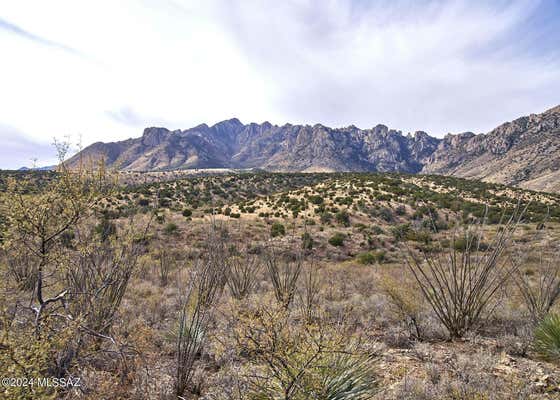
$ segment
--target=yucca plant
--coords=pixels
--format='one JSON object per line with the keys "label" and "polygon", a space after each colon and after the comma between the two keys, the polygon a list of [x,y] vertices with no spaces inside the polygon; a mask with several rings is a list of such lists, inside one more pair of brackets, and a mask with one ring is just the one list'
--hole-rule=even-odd
{"label": "yucca plant", "polygon": [[556,362],[556,363],[560,362],[560,315],[556,314],[551,314],[543,319],[543,320],[536,329],[534,335],[534,350],[546,360]]}
{"label": "yucca plant", "polygon": [[330,364],[326,370],[322,382],[322,392],[319,398],[326,400],[364,400],[373,398],[377,391],[377,381],[375,377],[374,365],[375,359],[372,357],[359,357],[346,353],[334,353]]}

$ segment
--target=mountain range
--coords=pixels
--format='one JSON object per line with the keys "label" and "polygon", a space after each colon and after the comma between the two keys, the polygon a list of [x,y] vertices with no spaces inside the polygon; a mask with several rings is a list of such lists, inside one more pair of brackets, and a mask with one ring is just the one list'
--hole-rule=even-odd
{"label": "mountain range", "polygon": [[106,165],[117,169],[138,171],[206,168],[226,168],[239,169],[256,168],[274,171],[367,171],[421,173],[451,175],[519,186],[531,189],[560,192],[560,105],[540,114],[532,114],[501,125],[486,134],[463,133],[449,134],[442,139],[433,137],[421,131],[405,135],[384,125],[378,125],[370,129],[360,129],[356,127],[332,128],[322,125],[274,125],[268,122],[244,124],[235,118],[223,121],[211,126],[204,124],[185,130],[170,130],[160,127],[147,127],[141,137],[112,143],[97,142],[87,147],[68,161],[72,165],[81,160],[104,160]]}

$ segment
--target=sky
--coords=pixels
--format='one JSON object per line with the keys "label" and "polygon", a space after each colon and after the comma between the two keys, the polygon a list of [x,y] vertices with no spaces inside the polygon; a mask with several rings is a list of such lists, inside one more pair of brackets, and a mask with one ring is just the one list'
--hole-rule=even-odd
{"label": "sky", "polygon": [[212,124],[235,116],[245,123],[254,122],[321,124],[334,127],[353,125],[366,129],[381,123],[405,133],[422,130],[436,136],[467,131],[487,132],[503,122],[560,105],[560,0],[496,0],[490,1],[390,0],[99,0],[90,2],[71,0],[3,0],[0,4],[0,169],[33,165],[50,165],[56,161],[52,139],[69,137],[74,149],[99,141],[115,141],[140,136],[146,126],[186,129],[202,123]]}

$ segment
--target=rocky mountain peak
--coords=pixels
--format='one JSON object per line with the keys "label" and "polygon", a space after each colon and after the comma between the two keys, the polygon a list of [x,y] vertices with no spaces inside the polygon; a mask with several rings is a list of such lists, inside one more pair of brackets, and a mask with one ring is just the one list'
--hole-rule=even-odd
{"label": "rocky mountain peak", "polygon": [[384,134],[386,135],[388,133],[389,129],[386,125],[380,124],[378,124],[372,129],[374,133],[379,134]]}
{"label": "rocky mountain peak", "polygon": [[416,141],[423,141],[431,139],[433,139],[433,137],[432,137],[427,133],[423,131],[415,131],[413,135],[406,135],[409,137],[415,140]]}
{"label": "rocky mountain peak", "polygon": [[549,109],[542,114],[544,115],[549,115],[560,114],[560,105],[554,107],[550,109]]}
{"label": "rocky mountain peak", "polygon": [[149,127],[144,130],[142,137],[142,144],[146,146],[154,147],[159,145],[168,138],[171,133],[168,129],[160,127]]}
{"label": "rocky mountain peak", "polygon": [[126,170],[157,170],[179,168],[258,168],[277,171],[391,171],[448,174],[503,183],[525,185],[524,187],[560,191],[560,105],[540,114],[534,114],[502,124],[489,133],[476,135],[471,132],[447,135],[441,140],[422,131],[406,134],[381,124],[362,130],[352,125],[342,128],[331,128],[321,124],[309,125],[273,125],[268,122],[244,124],[235,117],[210,126],[204,124],[182,131],[173,131],[160,127],[145,128],[141,138],[112,143],[97,143],[83,150],[81,156],[106,159],[107,165]]}
{"label": "rocky mountain peak", "polygon": [[244,126],[240,120],[236,118],[233,118],[219,122],[212,126],[212,128],[235,128],[244,127]]}

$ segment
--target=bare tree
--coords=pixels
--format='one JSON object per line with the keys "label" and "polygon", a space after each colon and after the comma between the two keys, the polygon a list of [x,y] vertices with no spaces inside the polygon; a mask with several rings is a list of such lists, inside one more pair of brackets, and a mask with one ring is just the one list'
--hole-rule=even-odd
{"label": "bare tree", "polygon": [[[45,281],[51,278],[56,280],[59,276],[57,270],[60,265],[61,243],[65,235],[77,226],[78,222],[90,215],[100,195],[107,192],[107,177],[103,168],[92,170],[81,168],[70,170],[61,162],[55,177],[36,193],[30,195],[29,191],[34,182],[18,181],[11,180],[8,184],[8,190],[5,208],[10,229],[8,233],[12,244],[22,251],[21,256],[34,261],[35,265],[26,267],[25,271],[16,269],[13,273],[33,273],[25,279],[34,283],[34,291],[28,308],[35,313],[35,328],[38,335],[45,310],[54,305],[64,305],[68,291],[65,287],[55,292],[51,289],[58,286]],[[66,154],[62,148],[61,153]]]}
{"label": "bare tree", "polygon": [[[68,148],[67,144],[58,146],[61,162],[56,172],[45,177],[9,182],[5,205],[9,225],[8,234],[9,239],[4,248],[11,259],[10,276],[21,280],[19,288],[22,292],[15,310],[31,310],[32,320],[18,314],[19,329],[22,333],[32,329],[35,334],[32,339],[37,345],[43,344],[52,350],[33,367],[38,371],[48,371],[55,376],[61,377],[67,375],[71,367],[87,345],[89,350],[109,351],[108,347],[100,350],[98,339],[108,340],[114,351],[116,342],[111,335],[111,328],[135,265],[138,252],[132,240],[99,241],[92,228],[96,213],[101,207],[101,198],[111,194],[114,183],[102,164],[89,169],[81,164],[70,170],[63,161]],[[28,305],[20,308],[22,299],[29,296]]]}

